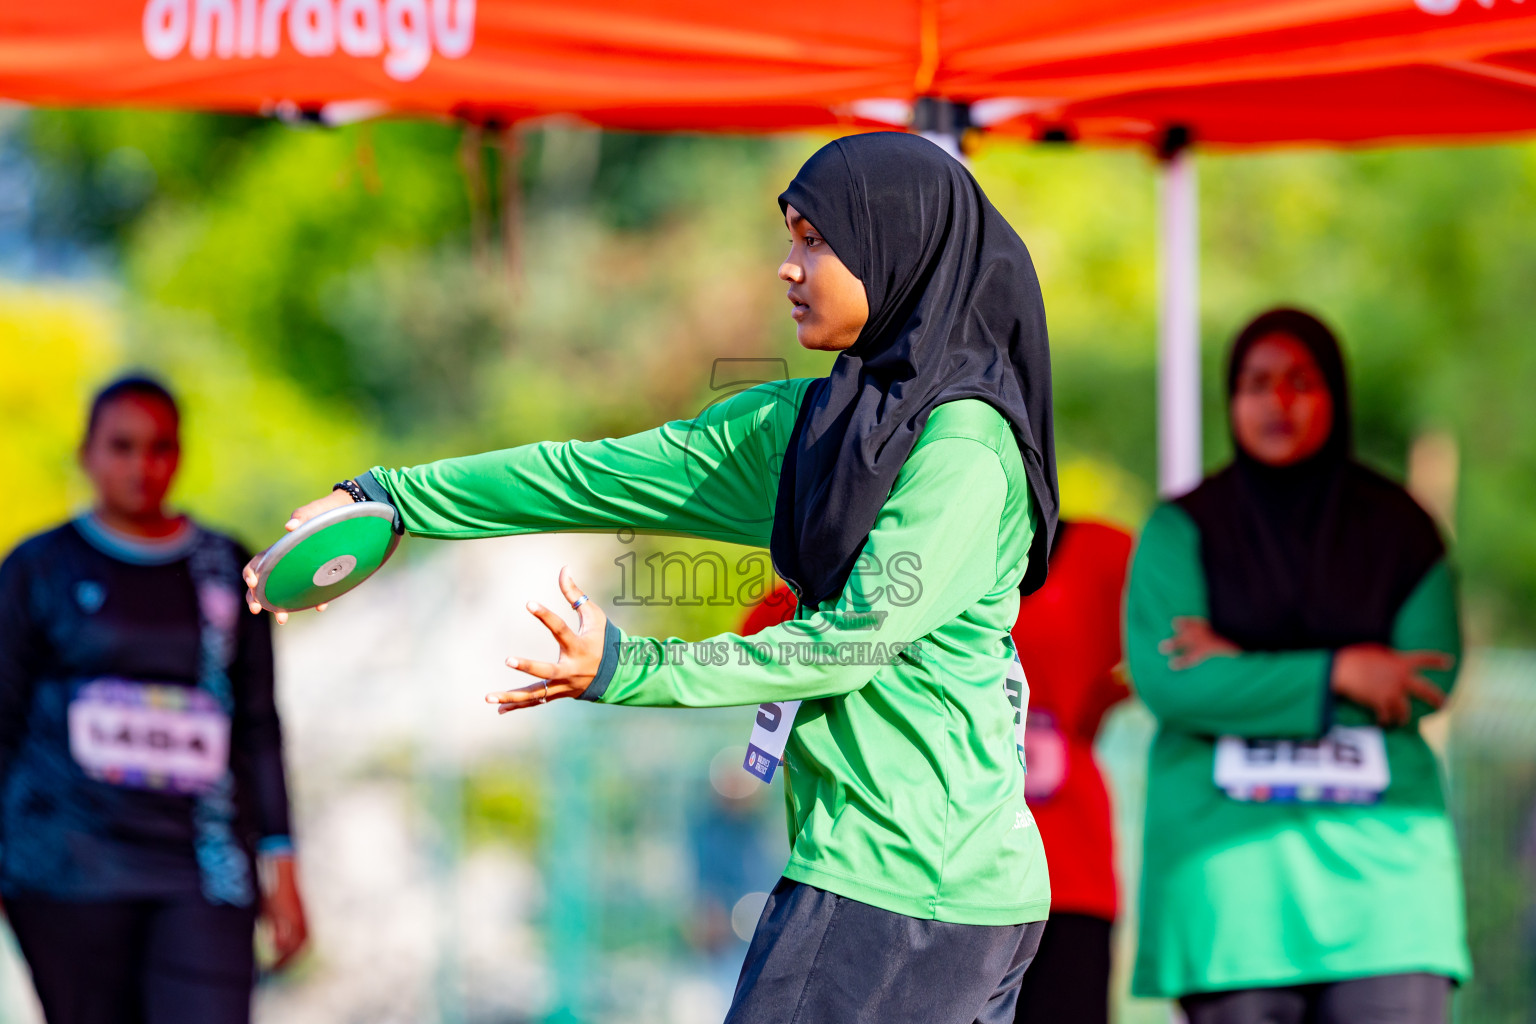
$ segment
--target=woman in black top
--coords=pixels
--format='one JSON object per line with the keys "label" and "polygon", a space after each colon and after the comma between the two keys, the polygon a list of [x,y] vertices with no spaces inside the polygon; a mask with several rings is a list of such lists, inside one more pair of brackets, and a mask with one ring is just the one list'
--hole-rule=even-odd
{"label": "woman in black top", "polygon": [[248,1020],[254,970],[253,929],[258,913],[258,856],[273,880],[263,900],[280,966],[302,947],[307,929],[295,883],[268,618],[241,615],[241,566],[249,555],[233,540],[165,510],[164,499],[179,461],[179,417],[174,399],[161,385],[144,378],[124,378],[105,388],[94,401],[79,459],[96,492],[93,511],[20,544],[0,566],[0,895],[50,1024],[241,1024]]}

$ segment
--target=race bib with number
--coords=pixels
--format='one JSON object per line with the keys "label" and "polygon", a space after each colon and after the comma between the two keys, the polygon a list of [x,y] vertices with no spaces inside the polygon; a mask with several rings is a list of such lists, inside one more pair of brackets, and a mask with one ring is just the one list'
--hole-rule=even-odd
{"label": "race bib with number", "polygon": [[1028,768],[1025,779],[1025,797],[1028,802],[1044,801],[1055,795],[1066,779],[1068,767],[1068,752],[1066,740],[1057,728],[1054,717],[1048,712],[1041,710],[1030,710],[1026,717],[1024,748]]}
{"label": "race bib with number", "polygon": [[[1026,718],[1029,690],[1027,681],[1020,659],[1015,649],[1005,677],[1005,691],[1014,712],[1014,734],[1018,758],[1025,769],[1027,778],[1028,768],[1026,752],[1027,725]],[[1011,646],[1011,637],[1007,644]]]}
{"label": "race bib with number", "polygon": [[87,776],[117,786],[186,794],[203,792],[215,787],[228,768],[230,721],[213,697],[202,690],[186,686],[104,678],[82,686],[68,706],[68,726],[71,755]]}
{"label": "race bib with number", "polygon": [[783,753],[801,701],[768,702],[759,706],[743,766],[749,772],[765,783],[771,782],[774,772],[783,759]]}
{"label": "race bib with number", "polygon": [[[766,783],[771,781],[776,770],[783,760],[783,753],[801,701],[763,703],[759,706],[743,765],[744,769]],[[1025,719],[1028,701],[1028,686],[1019,657],[1015,649],[1005,680],[1005,691],[1014,711],[1015,740],[1020,762],[1024,765],[1027,733]]]}
{"label": "race bib with number", "polygon": [[1391,781],[1383,734],[1378,727],[1336,727],[1318,740],[1251,739],[1225,735],[1218,740],[1214,763],[1214,783],[1234,799],[1255,802],[1288,802],[1365,804],[1377,802]]}

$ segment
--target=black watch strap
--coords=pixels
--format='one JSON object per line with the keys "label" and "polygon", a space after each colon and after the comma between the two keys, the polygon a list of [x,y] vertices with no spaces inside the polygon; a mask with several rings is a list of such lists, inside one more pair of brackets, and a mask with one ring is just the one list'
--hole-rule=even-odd
{"label": "black watch strap", "polygon": [[403,521],[399,509],[390,492],[380,483],[371,470],[361,474],[353,481],[360,489],[366,500],[381,502],[390,505],[395,508],[395,518],[394,527],[397,534],[403,535],[405,531]]}

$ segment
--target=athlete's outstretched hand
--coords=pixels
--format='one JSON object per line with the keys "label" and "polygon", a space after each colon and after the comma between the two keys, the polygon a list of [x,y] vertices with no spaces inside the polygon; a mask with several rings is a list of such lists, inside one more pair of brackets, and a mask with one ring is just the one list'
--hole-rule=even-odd
{"label": "athlete's outstretched hand", "polygon": [[[553,699],[580,696],[591,683],[601,662],[607,616],[590,597],[578,609],[579,626],[575,631],[556,613],[535,602],[528,602],[527,609],[549,628],[559,645],[559,657],[555,663],[512,657],[507,658],[507,666],[538,677],[534,684],[519,689],[486,694],[485,701],[499,705],[498,714],[540,704]],[[560,589],[568,602],[574,604],[584,595],[566,567],[562,567],[559,576]]]}
{"label": "athlete's outstretched hand", "polygon": [[[305,521],[333,508],[342,507],[354,501],[345,490],[334,490],[326,496],[306,504],[295,510],[285,525],[285,530],[291,532]],[[251,614],[259,614],[262,609],[253,590],[257,580],[255,567],[261,556],[259,552],[246,565],[242,571],[242,576],[248,587],[246,599]],[[287,622],[289,613],[280,611],[274,614],[279,625]],[[329,603],[317,605],[316,611],[324,611]]]}

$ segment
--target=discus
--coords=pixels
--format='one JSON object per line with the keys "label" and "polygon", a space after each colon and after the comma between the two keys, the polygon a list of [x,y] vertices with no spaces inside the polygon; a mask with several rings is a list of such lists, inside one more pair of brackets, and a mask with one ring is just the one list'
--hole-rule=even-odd
{"label": "discus", "polygon": [[396,510],[386,502],[364,501],[335,508],[307,520],[263,552],[255,568],[257,580],[253,590],[259,605],[268,610],[290,612],[308,609],[330,601],[354,589],[374,574],[393,553],[400,539],[394,528]]}

